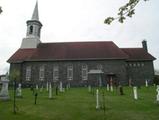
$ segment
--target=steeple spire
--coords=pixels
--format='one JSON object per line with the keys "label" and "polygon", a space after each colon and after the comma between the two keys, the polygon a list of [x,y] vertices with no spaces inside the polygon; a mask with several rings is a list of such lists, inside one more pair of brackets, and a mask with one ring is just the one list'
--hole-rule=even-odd
{"label": "steeple spire", "polygon": [[32,19],[32,20],[36,20],[39,21],[38,6],[38,1],[37,1],[33,12]]}
{"label": "steeple spire", "polygon": [[38,3],[37,1],[32,15],[32,16],[31,20],[28,20],[27,23],[27,29],[26,38],[23,39],[21,46],[21,48],[36,48],[39,43],[41,42],[40,39],[41,28],[42,26],[41,22],[39,20],[38,7]]}

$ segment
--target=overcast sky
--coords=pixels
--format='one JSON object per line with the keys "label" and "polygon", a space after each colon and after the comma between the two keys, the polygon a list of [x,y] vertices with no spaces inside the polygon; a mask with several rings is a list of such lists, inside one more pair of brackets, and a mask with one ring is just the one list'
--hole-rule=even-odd
{"label": "overcast sky", "polygon": [[[116,22],[109,26],[103,23],[104,19],[109,16],[116,16],[119,7],[125,4],[128,0],[38,0],[39,10],[39,16],[40,20],[43,25],[41,33],[41,42],[56,42],[79,41],[113,41],[117,46],[122,47],[142,47],[141,43],[143,39],[146,39],[148,43],[148,50],[154,57],[159,58],[159,44],[158,40],[159,36],[159,14],[157,13],[159,5],[159,0],[151,0],[148,2],[141,2],[136,8],[136,14],[131,19],[127,19],[124,24]],[[9,64],[5,61],[20,47],[22,40],[26,35],[26,21],[31,19],[36,0],[0,0],[0,6],[2,6],[3,12],[0,16],[0,74],[4,74],[9,68]],[[157,59],[154,63],[155,69],[159,69],[159,62]]]}

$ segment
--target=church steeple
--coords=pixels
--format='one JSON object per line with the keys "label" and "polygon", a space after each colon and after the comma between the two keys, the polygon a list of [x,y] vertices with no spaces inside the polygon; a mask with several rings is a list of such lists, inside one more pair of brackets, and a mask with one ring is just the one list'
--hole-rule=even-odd
{"label": "church steeple", "polygon": [[36,20],[39,21],[38,6],[38,2],[36,2],[36,3],[32,17],[32,20]]}
{"label": "church steeple", "polygon": [[39,20],[38,6],[38,2],[37,1],[32,15],[32,16],[31,20],[29,20],[25,23],[27,23],[27,29],[26,38],[23,39],[22,43],[21,48],[36,48],[39,43],[41,42],[40,39],[41,28],[42,26],[41,22]]}
{"label": "church steeple", "polygon": [[39,20],[38,6],[38,2],[37,1],[32,15],[32,16],[31,20],[28,20],[27,23],[27,37],[39,37],[40,39],[40,33],[42,25],[40,21]]}

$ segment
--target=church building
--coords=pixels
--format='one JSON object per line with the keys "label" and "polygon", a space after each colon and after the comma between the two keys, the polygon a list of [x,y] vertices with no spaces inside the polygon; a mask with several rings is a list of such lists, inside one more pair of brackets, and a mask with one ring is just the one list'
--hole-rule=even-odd
{"label": "church building", "polygon": [[146,41],[142,41],[143,48],[119,48],[115,43],[111,41],[91,42],[77,42],[43,43],[40,39],[40,32],[43,24],[39,21],[38,8],[38,3],[36,3],[31,20],[27,20],[27,28],[26,37],[22,39],[21,47],[9,58],[7,62],[10,63],[10,74],[14,71],[19,71],[19,81],[23,84],[37,84],[41,85],[47,82],[54,84],[58,84],[62,82],[64,86],[68,84],[72,86],[85,86],[89,85],[96,86],[105,86],[106,84],[110,84],[110,80],[114,85],[130,85],[128,84],[137,85],[143,85],[147,79],[151,84],[154,77],[154,70],[153,61],[155,58],[148,52],[147,45]]}

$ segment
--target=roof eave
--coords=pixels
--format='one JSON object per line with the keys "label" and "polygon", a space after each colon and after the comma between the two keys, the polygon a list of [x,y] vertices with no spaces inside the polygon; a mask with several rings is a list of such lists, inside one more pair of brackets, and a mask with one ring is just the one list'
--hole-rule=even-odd
{"label": "roof eave", "polygon": [[128,59],[125,61],[152,61],[156,60],[156,58],[154,59]]}
{"label": "roof eave", "polygon": [[80,61],[85,60],[125,60],[128,58],[82,58],[80,59],[31,59],[19,61],[9,61],[9,63],[16,63],[29,62],[33,62],[31,61],[35,62],[38,61],[36,62],[43,61],[77,61],[82,60]]}

